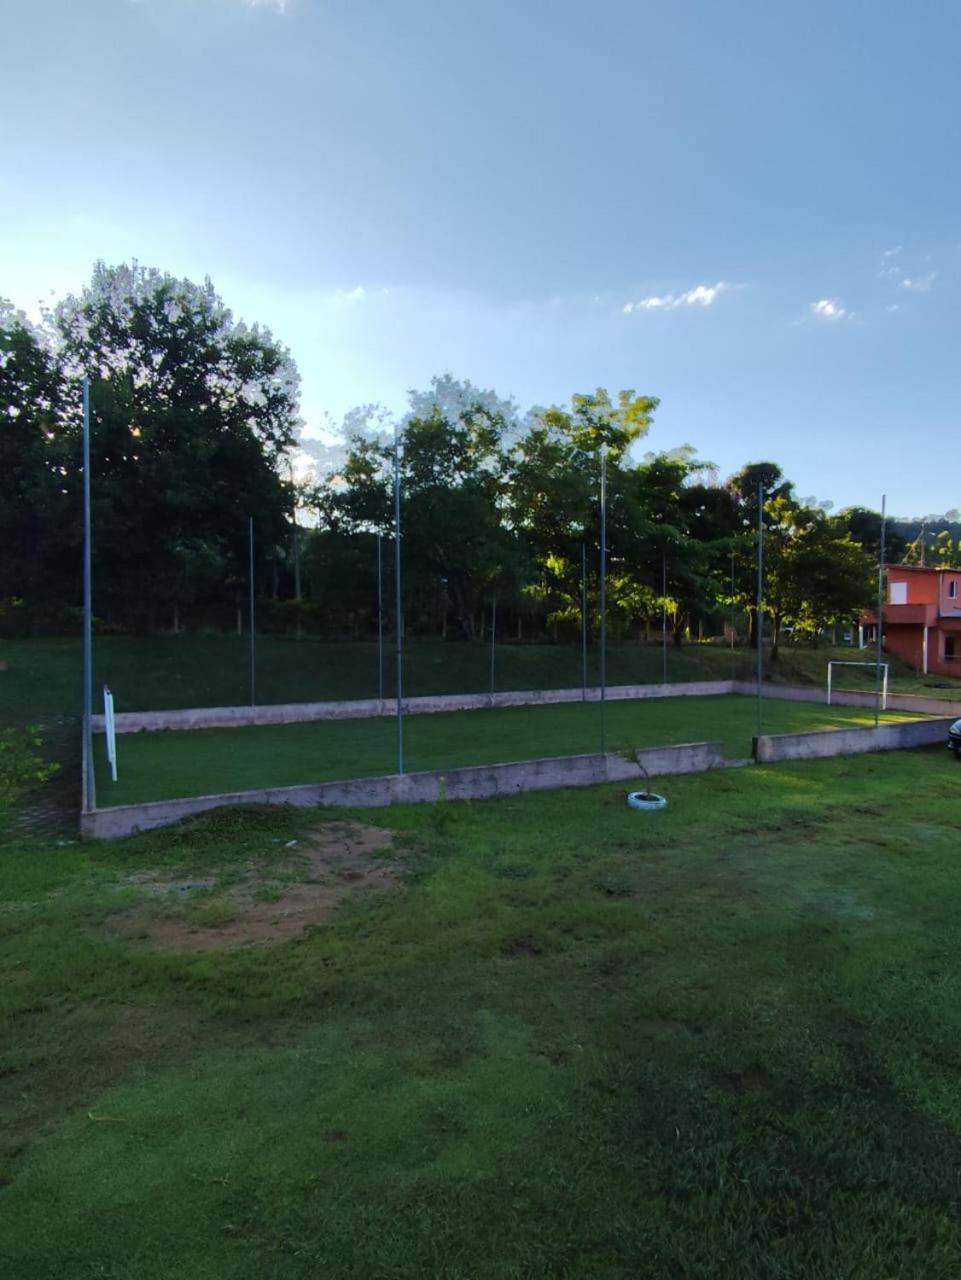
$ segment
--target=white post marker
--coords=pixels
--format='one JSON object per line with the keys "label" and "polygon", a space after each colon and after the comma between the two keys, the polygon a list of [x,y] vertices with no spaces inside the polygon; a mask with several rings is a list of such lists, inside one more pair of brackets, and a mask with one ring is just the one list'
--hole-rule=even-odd
{"label": "white post marker", "polygon": [[[877,666],[876,662],[863,662],[832,660],[827,663],[827,705],[832,705],[832,667],[837,666],[852,666],[869,667],[876,670]],[[883,710],[887,710],[888,690],[888,681],[889,663],[882,663],[883,677],[881,706]]]}
{"label": "white post marker", "polygon": [[107,759],[111,769],[112,782],[117,782],[117,764],[114,698],[106,684],[103,689],[106,749]]}

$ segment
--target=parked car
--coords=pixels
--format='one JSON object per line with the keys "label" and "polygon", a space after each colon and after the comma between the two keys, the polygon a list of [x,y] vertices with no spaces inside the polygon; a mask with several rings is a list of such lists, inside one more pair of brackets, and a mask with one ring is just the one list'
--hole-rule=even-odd
{"label": "parked car", "polygon": [[954,752],[956,759],[961,760],[961,718],[950,724],[947,746]]}

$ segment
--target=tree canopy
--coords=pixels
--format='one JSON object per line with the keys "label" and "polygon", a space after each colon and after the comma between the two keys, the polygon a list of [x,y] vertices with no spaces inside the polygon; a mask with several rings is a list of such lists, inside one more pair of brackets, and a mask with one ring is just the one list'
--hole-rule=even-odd
{"label": "tree canopy", "polygon": [[[364,634],[377,626],[376,551],[393,541],[394,420],[374,405],[347,415],[342,447],[326,453],[330,463],[309,485],[294,483],[292,457],[302,446],[297,371],[288,351],[265,327],[237,322],[209,280],[198,285],[134,263],[96,266],[88,286],[33,323],[6,303],[0,307],[0,626],[72,626],[80,596],[81,502],[80,377],[91,378],[95,611],[102,624],[127,629],[228,624],[247,588],[249,520],[254,520],[258,593],[277,605],[261,613],[267,626],[310,623],[322,631]],[[597,622],[600,458],[607,451],[608,622],[620,636],[642,635],[667,617],[676,644],[692,633],[717,635],[735,613],[754,635],[759,500],[766,543],[765,604],[776,640],[783,627],[807,636],[854,617],[871,599],[880,539],[880,516],[860,507],[834,513],[801,498],[776,462],[750,462],[725,481],[690,447],[644,452],[660,405],[656,395],[601,388],[522,414],[512,401],[447,375],[412,393],[398,421],[406,626],[413,631],[471,638],[482,632],[496,595],[500,625],[518,636],[562,636],[580,628],[582,595]],[[928,563],[948,563],[959,554],[953,534],[932,530],[925,543]],[[889,558],[905,553],[907,541],[888,529]]]}

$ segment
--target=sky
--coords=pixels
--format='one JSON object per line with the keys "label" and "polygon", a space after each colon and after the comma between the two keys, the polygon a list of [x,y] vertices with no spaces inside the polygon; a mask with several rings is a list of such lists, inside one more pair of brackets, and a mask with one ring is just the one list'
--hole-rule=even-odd
{"label": "sky", "polygon": [[961,80],[956,69],[961,13],[953,0],[281,0],[0,0],[0,143],[0,293],[28,312],[85,284],[94,260],[139,262],[200,281],[208,274],[237,317],[266,324],[289,346],[302,374],[303,414],[310,434],[364,402],[402,412],[408,392],[447,372],[528,406],[567,402],[575,391],[632,388],[662,401],[644,448],[659,450],[690,443],[725,476],[750,460],[776,460],[804,496],[833,501],[920,515],[961,507]]}

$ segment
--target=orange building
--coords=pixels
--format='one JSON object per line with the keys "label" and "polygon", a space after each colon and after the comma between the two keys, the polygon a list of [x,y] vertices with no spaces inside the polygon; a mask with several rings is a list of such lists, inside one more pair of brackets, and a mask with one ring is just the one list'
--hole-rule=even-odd
{"label": "orange building", "polygon": [[[961,677],[961,570],[899,565],[888,567],[883,630],[883,648],[921,671]],[[872,612],[864,617],[863,622],[873,628],[877,621]]]}

